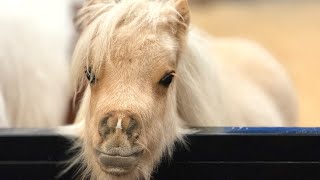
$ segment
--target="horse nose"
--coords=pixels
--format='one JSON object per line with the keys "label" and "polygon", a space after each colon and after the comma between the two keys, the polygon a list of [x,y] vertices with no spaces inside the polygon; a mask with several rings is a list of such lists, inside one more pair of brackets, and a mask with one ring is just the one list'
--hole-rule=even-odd
{"label": "horse nose", "polygon": [[106,172],[117,176],[124,175],[130,172],[137,164],[140,157],[143,153],[143,149],[138,143],[134,143],[138,140],[141,129],[141,121],[138,115],[129,111],[114,111],[110,112],[100,120],[98,127],[101,138],[103,142],[97,151],[100,167]]}
{"label": "horse nose", "polygon": [[140,119],[138,115],[129,111],[115,111],[107,113],[107,115],[100,120],[99,127],[98,126],[100,136],[104,139],[105,139],[112,136],[113,137],[117,136],[118,138],[121,137],[125,136],[129,139],[137,139],[139,136],[140,130],[141,128],[140,123]]}

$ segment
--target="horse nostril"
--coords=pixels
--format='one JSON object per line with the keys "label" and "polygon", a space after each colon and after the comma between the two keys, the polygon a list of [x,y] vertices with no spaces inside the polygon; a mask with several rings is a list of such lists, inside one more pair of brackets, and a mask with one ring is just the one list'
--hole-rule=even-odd
{"label": "horse nostril", "polygon": [[136,120],[137,118],[132,115],[133,116],[129,116],[129,123],[126,129],[126,133],[129,139],[130,138],[134,138],[132,139],[137,140],[139,136],[140,127],[137,120]]}
{"label": "horse nostril", "polygon": [[109,126],[108,128],[108,121],[111,116],[112,115],[109,115],[105,117],[100,120],[98,130],[101,137],[105,138],[112,130]]}

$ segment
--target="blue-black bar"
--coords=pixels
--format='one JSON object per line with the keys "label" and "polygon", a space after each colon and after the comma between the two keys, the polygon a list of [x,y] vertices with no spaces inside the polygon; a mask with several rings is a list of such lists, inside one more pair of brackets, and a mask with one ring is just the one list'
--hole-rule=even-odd
{"label": "blue-black bar", "polygon": [[[266,128],[256,127],[217,127],[213,128],[195,128],[199,132],[186,136],[187,147],[177,143],[175,152],[173,156],[170,160],[163,160],[161,166],[153,173],[154,179],[166,180],[175,179],[212,179],[223,180],[262,179],[316,180],[320,179],[320,128],[280,128],[270,127]],[[53,129],[0,129],[0,179],[56,179],[56,175],[64,168],[63,163],[71,157],[75,152],[67,153],[70,148],[72,143],[66,138],[60,135],[55,134]],[[75,179],[75,168],[60,179]]]}

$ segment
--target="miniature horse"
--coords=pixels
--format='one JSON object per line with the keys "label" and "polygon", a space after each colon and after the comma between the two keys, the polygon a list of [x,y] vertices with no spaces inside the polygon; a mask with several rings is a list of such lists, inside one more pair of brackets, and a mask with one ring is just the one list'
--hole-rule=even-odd
{"label": "miniature horse", "polygon": [[226,39],[212,38],[189,25],[190,15],[187,0],[124,0],[120,1],[104,0],[88,0],[78,14],[76,25],[82,31],[73,55],[72,76],[76,90],[85,89],[80,108],[76,118],[76,123],[70,131],[78,133],[81,150],[72,163],[80,162],[83,166],[80,172],[83,176],[93,179],[150,179],[153,171],[159,163],[162,157],[171,155],[174,148],[174,142],[183,142],[184,135],[191,132],[190,127],[209,126],[283,126],[294,125],[297,115],[296,98],[290,81],[282,68],[269,53],[259,46],[251,42],[240,39]]}

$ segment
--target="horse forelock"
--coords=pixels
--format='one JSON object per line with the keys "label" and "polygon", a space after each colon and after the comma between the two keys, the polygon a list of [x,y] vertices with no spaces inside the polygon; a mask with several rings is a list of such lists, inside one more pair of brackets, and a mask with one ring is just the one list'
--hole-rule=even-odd
{"label": "horse forelock", "polygon": [[90,68],[95,74],[99,74],[102,65],[111,60],[113,52],[111,52],[124,44],[115,43],[117,38],[125,36],[121,36],[121,34],[126,34],[127,38],[135,37],[134,42],[129,42],[137,45],[145,43],[145,41],[149,40],[146,36],[150,34],[144,32],[152,32],[156,34],[159,29],[164,29],[169,32],[174,34],[177,30],[173,24],[183,24],[181,17],[176,10],[173,1],[167,1],[127,0],[124,0],[117,3],[112,3],[102,2],[84,6],[79,13],[76,24],[80,24],[87,23],[87,27],[85,27],[80,37],[74,52],[73,59],[72,69],[74,85],[75,89],[81,89],[86,83],[84,74],[85,68]]}

